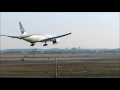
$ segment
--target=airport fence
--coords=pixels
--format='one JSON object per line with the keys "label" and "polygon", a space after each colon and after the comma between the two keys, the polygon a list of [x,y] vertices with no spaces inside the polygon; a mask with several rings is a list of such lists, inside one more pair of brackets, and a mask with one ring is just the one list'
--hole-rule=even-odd
{"label": "airport fence", "polygon": [[68,63],[59,63],[55,64],[57,63],[45,64],[29,64],[7,65],[0,65],[0,77],[24,77],[41,78],[109,78],[113,77],[111,78],[116,78],[120,77],[120,63],[96,63],[92,62],[94,63],[86,62],[88,63],[80,62],[70,62]]}

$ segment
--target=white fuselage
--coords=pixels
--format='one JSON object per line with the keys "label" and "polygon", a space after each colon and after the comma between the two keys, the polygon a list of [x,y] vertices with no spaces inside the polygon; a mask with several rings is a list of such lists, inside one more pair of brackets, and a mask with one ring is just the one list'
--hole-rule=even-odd
{"label": "white fuselage", "polygon": [[51,34],[33,34],[35,35],[31,35],[25,38],[21,38],[24,40],[28,42],[34,43],[39,42],[44,39],[46,39],[57,35]]}

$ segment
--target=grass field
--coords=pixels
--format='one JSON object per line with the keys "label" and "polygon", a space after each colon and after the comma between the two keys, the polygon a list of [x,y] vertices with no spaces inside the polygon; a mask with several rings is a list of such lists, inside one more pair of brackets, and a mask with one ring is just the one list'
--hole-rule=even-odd
{"label": "grass field", "polygon": [[[93,77],[91,78],[102,77],[106,77],[104,78],[111,77],[120,77],[120,64],[118,63],[89,63],[66,63],[62,64],[58,64],[57,73],[58,71],[58,78],[88,78]],[[32,65],[1,65],[0,68],[0,76],[13,76],[11,77],[18,76],[23,76],[21,77],[28,76],[34,77],[47,78],[55,78],[55,64],[39,64],[35,65],[36,64]],[[71,69],[73,70],[70,70]]]}
{"label": "grass field", "polygon": [[[55,78],[56,76],[56,71],[57,73],[57,77],[60,78],[91,78],[102,77],[106,78],[111,77],[120,77],[120,63],[95,63],[91,62],[87,63],[79,62],[71,62],[71,64],[69,63],[58,63],[57,68],[57,70],[56,70],[54,62],[53,64],[30,64],[24,65],[26,64],[16,65],[0,65],[0,77],[5,76],[13,77],[17,76],[24,77],[32,77],[49,78]],[[120,55],[118,54],[74,54],[76,55],[69,54],[65,54],[67,55],[61,54],[51,55],[47,54],[46,56],[40,54],[34,55],[27,55],[27,57],[24,57],[24,55],[20,55],[14,54],[16,55],[8,54],[4,54],[0,56],[0,61],[8,61],[13,60],[20,61],[21,59],[28,60],[48,60],[49,57],[49,60],[54,60],[57,56],[57,60],[78,60],[85,59],[89,60],[101,59],[101,60],[108,59],[120,59]]]}

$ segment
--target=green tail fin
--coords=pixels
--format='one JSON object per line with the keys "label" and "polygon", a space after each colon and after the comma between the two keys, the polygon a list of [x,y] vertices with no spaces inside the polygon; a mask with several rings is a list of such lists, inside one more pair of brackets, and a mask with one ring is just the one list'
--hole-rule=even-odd
{"label": "green tail fin", "polygon": [[27,34],[25,31],[24,27],[22,26],[21,22],[19,22],[21,33],[22,34]]}

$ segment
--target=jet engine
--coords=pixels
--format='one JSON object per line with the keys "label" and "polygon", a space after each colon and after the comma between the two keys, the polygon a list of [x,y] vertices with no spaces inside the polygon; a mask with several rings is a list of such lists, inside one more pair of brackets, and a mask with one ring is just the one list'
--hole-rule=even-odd
{"label": "jet engine", "polygon": [[53,44],[55,44],[59,43],[59,39],[53,39],[52,43],[53,41]]}

